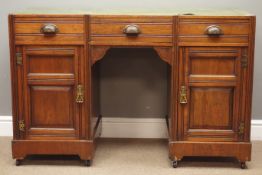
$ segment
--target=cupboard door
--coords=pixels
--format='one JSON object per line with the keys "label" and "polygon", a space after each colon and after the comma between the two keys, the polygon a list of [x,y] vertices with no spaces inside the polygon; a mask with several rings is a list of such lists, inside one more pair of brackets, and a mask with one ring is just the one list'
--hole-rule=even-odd
{"label": "cupboard door", "polygon": [[23,77],[24,105],[25,139],[71,139],[79,137],[79,107],[75,101],[76,99],[76,93],[78,82],[78,72],[79,70],[78,65],[80,48],[76,47],[23,47],[22,54],[23,52]]}
{"label": "cupboard door", "polygon": [[179,128],[179,140],[196,141],[237,141],[239,136],[240,115],[241,101],[240,97],[241,87],[241,74],[241,48],[227,47],[186,47],[180,49],[179,67],[180,65],[179,88],[179,122],[181,125]]}

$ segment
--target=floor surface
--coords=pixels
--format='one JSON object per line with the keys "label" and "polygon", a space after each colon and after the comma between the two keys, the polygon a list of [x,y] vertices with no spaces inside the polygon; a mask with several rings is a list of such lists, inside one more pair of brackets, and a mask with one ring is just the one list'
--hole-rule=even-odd
{"label": "floor surface", "polygon": [[16,167],[14,161],[11,156],[11,137],[0,137],[0,175],[72,175],[122,175],[186,175],[262,175],[262,142],[253,142],[252,161],[247,163],[248,169],[243,170],[239,168],[239,165],[237,161],[233,159],[217,158],[187,158],[182,161],[176,169],[172,168],[170,160],[168,158],[167,145],[167,141],[163,140],[144,140],[122,139],[103,139],[99,140],[98,145],[93,162],[91,167],[85,167],[84,165],[77,156],[32,156],[25,160],[21,166]]}

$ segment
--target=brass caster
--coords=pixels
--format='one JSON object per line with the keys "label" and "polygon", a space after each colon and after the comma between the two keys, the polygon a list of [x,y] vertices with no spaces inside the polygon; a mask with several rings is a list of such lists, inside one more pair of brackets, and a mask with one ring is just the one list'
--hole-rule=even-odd
{"label": "brass caster", "polygon": [[20,166],[22,164],[22,160],[17,159],[15,164],[17,165],[15,166]]}
{"label": "brass caster", "polygon": [[247,169],[247,166],[245,162],[240,162],[240,165],[241,169]]}
{"label": "brass caster", "polygon": [[85,166],[90,167],[91,165],[91,160],[84,160],[84,164]]}

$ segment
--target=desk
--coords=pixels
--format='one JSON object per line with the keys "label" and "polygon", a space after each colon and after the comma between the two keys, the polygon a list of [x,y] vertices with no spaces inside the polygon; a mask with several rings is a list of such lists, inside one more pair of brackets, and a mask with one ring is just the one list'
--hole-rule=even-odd
{"label": "desk", "polygon": [[250,128],[253,69],[255,26],[255,17],[244,12],[236,11],[199,11],[183,13],[169,12],[164,13],[154,12],[148,13],[134,12],[130,13],[98,12],[55,12],[30,11],[9,15],[12,85],[14,137],[12,143],[13,158],[17,160],[17,166],[28,154],[77,154],[89,166],[94,156],[95,148],[95,141],[101,130],[101,117],[98,105],[99,104],[98,77],[95,70],[98,62],[103,58],[110,48],[150,48],[156,52],[161,60],[170,66],[169,83],[167,126],[169,133],[169,157],[171,158],[173,167],[177,167],[177,163],[185,156],[209,156],[236,157],[241,163],[242,168],[246,167],[245,162],[251,160]]}

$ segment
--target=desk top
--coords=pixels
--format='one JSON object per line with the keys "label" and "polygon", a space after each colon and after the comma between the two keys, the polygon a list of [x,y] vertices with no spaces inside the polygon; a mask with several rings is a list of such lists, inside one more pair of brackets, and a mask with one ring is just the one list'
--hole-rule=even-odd
{"label": "desk top", "polygon": [[77,10],[71,9],[50,9],[36,8],[34,9],[28,9],[21,11],[13,13],[14,14],[55,14],[53,15],[58,14],[64,15],[69,14],[80,14],[101,15],[140,15],[171,16],[177,16],[177,15],[181,16],[193,14],[195,16],[253,16],[253,15],[245,11],[240,10],[236,9],[226,9],[222,10],[214,9],[190,9],[186,10],[180,9],[167,9],[163,10],[159,9],[133,9],[135,10],[129,9],[118,9],[120,10],[112,9],[81,9]]}

